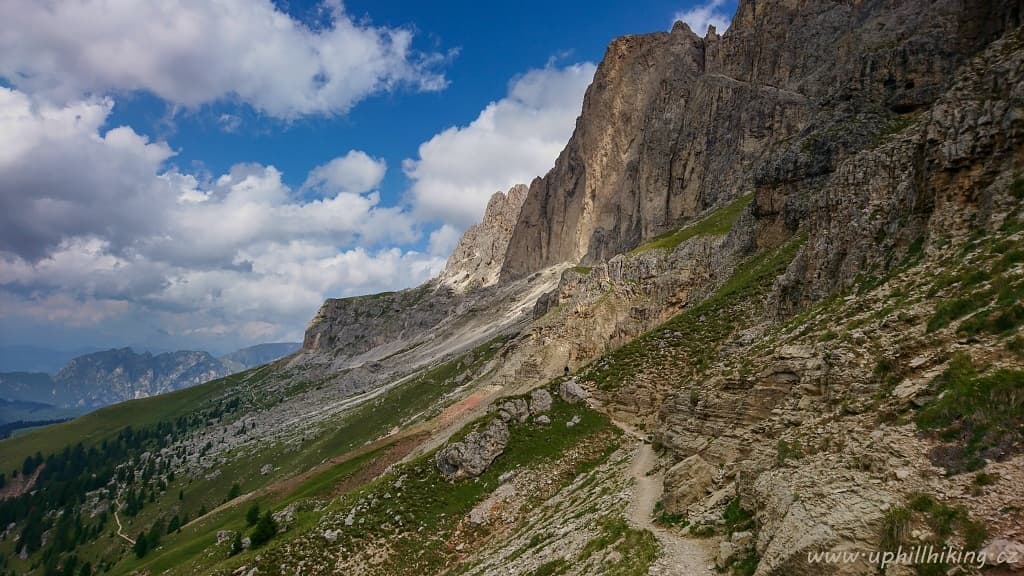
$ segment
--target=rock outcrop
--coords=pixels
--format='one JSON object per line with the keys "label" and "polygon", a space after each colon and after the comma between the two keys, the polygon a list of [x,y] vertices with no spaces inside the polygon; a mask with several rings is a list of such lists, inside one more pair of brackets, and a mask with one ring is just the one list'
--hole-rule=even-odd
{"label": "rock outcrop", "polygon": [[585,97],[582,115],[572,138],[549,174],[533,182],[511,242],[502,275],[506,278],[518,277],[555,262],[594,262],[611,257],[749,191],[751,167],[764,156],[769,147],[802,130],[813,108],[804,95],[734,78],[714,67],[714,48],[725,41],[712,31],[704,40],[679,23],[671,32],[618,38],[611,44]]}
{"label": "rock outcrop", "polygon": [[664,478],[665,494],[663,500],[666,509],[673,511],[685,510],[687,506],[704,498],[705,492],[711,485],[715,471],[699,454],[694,454],[671,467],[666,473]]}
{"label": "rock outcrop", "polygon": [[447,480],[454,481],[477,476],[485,472],[494,460],[503,453],[509,439],[509,428],[502,419],[494,419],[484,429],[469,433],[463,440],[449,444],[437,452],[435,459],[438,468]]}
{"label": "rock outcrop", "polygon": [[482,221],[466,230],[459,242],[449,257],[445,268],[439,277],[440,284],[462,291],[493,285],[498,281],[499,274],[504,263],[509,241],[527,195],[528,189],[525,185],[520,184],[509,189],[507,193],[496,192],[489,201]]}
{"label": "rock outcrop", "polygon": [[559,384],[559,396],[566,402],[572,404],[585,401],[589,395],[587,393],[579,384],[575,379],[570,379]]}
{"label": "rock outcrop", "polygon": [[537,415],[548,411],[551,409],[553,400],[551,395],[546,389],[537,389],[531,392],[529,403],[529,410],[531,415]]}
{"label": "rock outcrop", "polygon": [[403,337],[428,331],[433,328],[452,313],[459,304],[458,298],[448,290],[438,288],[434,282],[428,283],[413,289],[347,298],[329,299],[321,307],[308,326],[304,336],[303,350],[308,352],[337,353],[353,356]]}

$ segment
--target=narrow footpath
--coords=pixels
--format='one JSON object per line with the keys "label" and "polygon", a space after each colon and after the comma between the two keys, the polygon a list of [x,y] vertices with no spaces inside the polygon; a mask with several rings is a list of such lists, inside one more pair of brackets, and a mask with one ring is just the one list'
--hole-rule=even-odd
{"label": "narrow footpath", "polygon": [[[123,532],[122,524],[119,518],[118,511],[114,510],[113,516],[117,525],[117,535],[126,541],[130,544],[134,546],[136,541],[128,536]],[[119,500],[115,502],[118,510],[120,508],[120,504]]]}
{"label": "narrow footpath", "polygon": [[636,528],[651,531],[658,540],[662,548],[662,555],[651,568],[649,574],[663,576],[716,576],[713,567],[714,560],[706,547],[706,541],[683,537],[654,523],[653,518],[654,509],[663,492],[663,479],[661,473],[650,474],[657,462],[657,457],[651,444],[639,434],[623,423],[614,422],[630,436],[637,439],[637,449],[629,471],[633,481],[632,497],[628,511],[628,521]]}

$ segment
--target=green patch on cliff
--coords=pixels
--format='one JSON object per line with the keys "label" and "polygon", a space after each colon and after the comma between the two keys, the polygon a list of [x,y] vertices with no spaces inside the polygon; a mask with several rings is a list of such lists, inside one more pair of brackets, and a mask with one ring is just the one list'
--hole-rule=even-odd
{"label": "green patch on cliff", "polygon": [[[964,508],[945,504],[926,494],[915,494],[903,505],[890,508],[883,517],[879,535],[879,548],[882,553],[895,553],[902,548],[905,552],[918,547],[931,546],[933,550],[938,551],[951,544],[950,540],[955,539],[957,547],[967,552],[974,552],[981,548],[989,536],[984,524],[971,518]],[[922,563],[912,564],[913,571],[920,576],[945,576],[952,566],[942,562]],[[922,540],[916,540],[910,536],[915,529],[927,527],[923,532],[929,536]]]}
{"label": "green patch on cliff", "polygon": [[726,338],[751,317],[752,309],[761,306],[760,298],[769,291],[773,283],[793,259],[805,240],[805,236],[799,236],[770,251],[753,256],[740,264],[732,275],[711,297],[678,315],[660,326],[594,362],[582,371],[581,379],[593,381],[600,390],[614,390],[627,382],[651,362],[671,363],[699,372],[707,368],[717,356],[718,348]]}
{"label": "green patch on cliff", "polygon": [[743,210],[753,199],[753,194],[748,194],[730,203],[716,209],[699,221],[677,230],[671,231],[658,236],[627,253],[633,255],[652,250],[663,250],[672,251],[681,243],[694,237],[714,235],[718,236],[726,234],[733,226]]}
{"label": "green patch on cliff", "polygon": [[931,384],[936,399],[919,411],[916,417],[917,427],[943,442],[929,454],[934,464],[945,467],[952,474],[983,468],[985,458],[1000,458],[1019,451],[1024,435],[1024,371],[1004,369],[981,375],[968,357],[960,355],[952,360],[949,368]]}
{"label": "green patch on cliff", "polygon": [[[963,319],[956,328],[956,333],[973,336],[985,333],[999,336],[1011,334],[1024,324],[1024,282],[1018,267],[1024,260],[1024,251],[1012,240],[996,238],[988,242],[988,267],[977,264],[963,267],[958,273],[940,276],[934,283],[928,295],[935,296],[942,292],[948,292],[947,298],[938,304],[927,325],[928,332],[936,331]],[[974,246],[973,251],[980,247]]]}
{"label": "green patch on cliff", "polygon": [[[633,529],[621,517],[605,517],[598,521],[599,531],[597,536],[588,542],[581,552],[575,563],[581,563],[600,553],[606,556],[601,565],[601,573],[610,576],[643,576],[648,574],[651,566],[660,554],[660,547],[655,536],[650,531]],[[614,557],[608,557],[612,551],[618,554]]]}

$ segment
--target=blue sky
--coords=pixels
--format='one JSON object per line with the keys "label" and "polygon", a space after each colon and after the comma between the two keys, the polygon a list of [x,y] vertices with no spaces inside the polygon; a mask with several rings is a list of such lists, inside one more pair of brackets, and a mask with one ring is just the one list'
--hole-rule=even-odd
{"label": "blue sky", "polygon": [[[184,167],[200,166],[219,174],[238,162],[270,163],[284,171],[286,183],[300,186],[307,171],[349,149],[360,149],[387,160],[390,167],[399,167],[402,159],[413,156],[418,145],[446,127],[469,124],[487,104],[505,95],[509,81],[529,70],[544,67],[550,62],[560,65],[582,62],[599,62],[609,42],[619,35],[669,29],[674,15],[687,9],[690,3],[667,0],[647,0],[641,9],[631,2],[537,1],[490,3],[467,1],[412,2],[394,0],[345,2],[346,12],[380,26],[412,28],[416,33],[415,44],[419,49],[444,52],[457,51],[441,69],[450,83],[444,91],[417,94],[404,91],[367,98],[350,113],[339,117],[312,116],[291,121],[274,121],[233,104],[216,103],[193,113],[185,111],[175,113],[169,127],[167,103],[141,92],[118,102],[110,123],[126,123],[153,137],[166,137],[181,153],[174,159]],[[292,17],[315,22],[319,2],[304,0],[280,3]],[[385,200],[399,201],[407,182],[399,170],[390,170],[383,189]],[[236,132],[225,132],[216,120],[225,113],[242,119]]]}
{"label": "blue sky", "polygon": [[459,233],[478,218],[489,194],[544,173],[568,138],[586,86],[610,39],[623,34],[667,30],[678,15],[699,27],[711,21],[721,29],[736,5],[720,0],[701,4],[676,1],[519,3],[340,1],[176,0],[146,6],[131,2],[59,1],[48,11],[32,0],[13,0],[0,6],[0,141],[0,225],[0,344],[229,349],[256,342],[297,338],[323,298],[407,287],[436,274]]}

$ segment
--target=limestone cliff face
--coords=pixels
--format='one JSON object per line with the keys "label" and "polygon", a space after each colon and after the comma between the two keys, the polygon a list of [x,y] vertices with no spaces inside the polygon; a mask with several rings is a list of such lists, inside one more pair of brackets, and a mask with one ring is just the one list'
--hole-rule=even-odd
{"label": "limestone cliff face", "polygon": [[510,239],[529,188],[521,184],[509,189],[507,193],[497,192],[490,199],[482,221],[466,230],[447,262],[446,266],[439,278],[441,284],[463,291],[477,287],[486,287],[496,283],[504,261]]}
{"label": "limestone cliff face", "polygon": [[712,31],[702,40],[681,23],[670,32],[619,38],[611,44],[586,95],[582,113],[574,135],[549,174],[533,182],[510,245],[503,273],[506,278],[518,277],[548,264],[563,261],[596,261],[624,251],[719,204],[736,198],[749,189],[749,171],[770,145],[798,132],[805,125],[811,106],[804,95],[765,85],[748,83],[708,69],[724,40]]}
{"label": "limestone cliff face", "polygon": [[[1020,2],[939,0],[935,2],[746,1],[741,2],[730,30],[722,37],[712,31],[702,40],[680,22],[671,32],[619,38],[611,44],[587,93],[574,135],[548,175],[533,182],[512,238],[502,272],[503,279],[521,277],[546,266],[565,261],[589,263],[608,258],[752,189],[757,184],[779,184],[812,178],[832,171],[837,160],[871,144],[885,126],[930,104],[946,90],[958,66],[1020,19]],[[761,195],[756,209],[765,215],[777,212],[779,219],[762,223],[792,226],[806,212],[798,197]]]}
{"label": "limestone cliff face", "polygon": [[447,289],[438,289],[434,281],[413,289],[349,298],[329,299],[322,306],[308,327],[304,337],[303,350],[321,353],[336,353],[353,356],[403,337],[427,331],[433,328],[452,312],[458,302]]}

